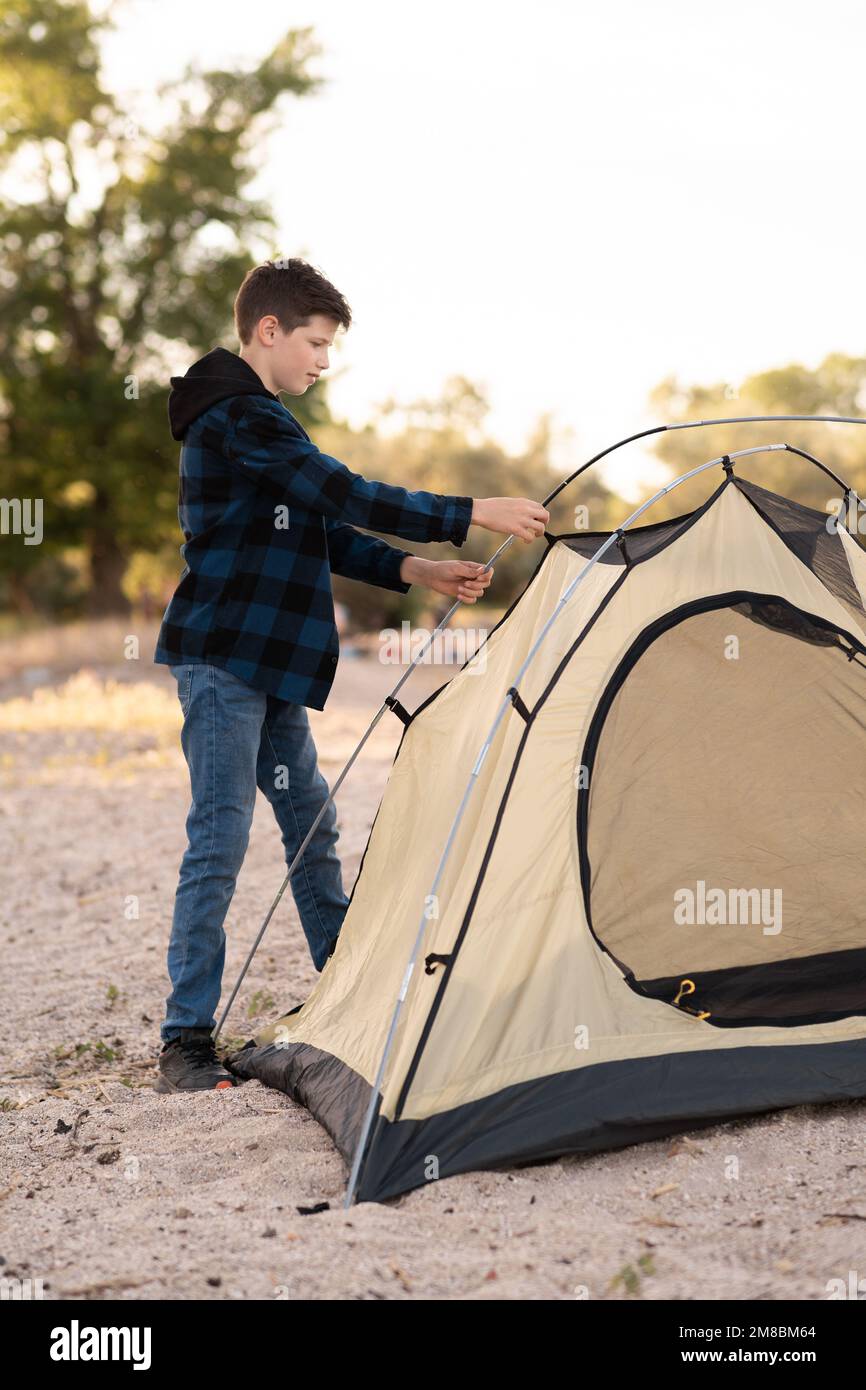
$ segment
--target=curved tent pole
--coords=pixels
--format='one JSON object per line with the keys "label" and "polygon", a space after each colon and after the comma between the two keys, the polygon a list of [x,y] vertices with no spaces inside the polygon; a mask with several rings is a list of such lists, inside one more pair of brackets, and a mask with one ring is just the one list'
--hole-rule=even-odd
{"label": "curved tent pole", "polygon": [[[458,599],[440,620],[427,640],[381,705],[345,766],[340,773],[302,842],[267,913],[249,952],[213,1034],[214,1042],[218,1039],[239,990],[271,919],[296,869],[322,818],[361,750],[387,708],[397,705],[396,695],[435,640],[438,633],[443,630],[461,603]],[[591,466],[627,444],[654,434],[676,429],[695,428],[720,424],[783,421],[809,421],[835,423],[866,424],[866,418],[821,416],[788,415],[782,416],[758,416],[703,420],[658,426],[624,438],[597,454],[560,483],[541,503],[545,507],[566,487]],[[776,446],[787,448],[812,461],[844,488],[846,501],[857,494],[817,459],[791,446]],[[482,572],[486,571],[514,540],[514,535],[509,535],[484,565]]]}
{"label": "curved tent pole", "polygon": [[[461,821],[485,757],[512,697],[519,695],[518,684],[557,618],[575,590],[602,556],[643,513],[663,496],[691,478],[720,464],[729,468],[732,460],[759,453],[786,451],[812,458],[801,450],[785,442],[748,448],[724,454],[690,470],[671,481],[643,503],[600,546],[570,583],[542,628],[511,683],[473,766],[464,794],[453,821],[430,889],[424,900],[425,904],[434,898]],[[428,920],[425,910],[422,914],[394,1010],[356,1149],[344,1202],[345,1209],[351,1206],[357,1186],[368,1137],[380,1096],[385,1070],[402,1008],[419,955]],[[857,495],[840,479],[836,479],[849,495]],[[826,473],[831,471],[813,459]]]}
{"label": "curved tent pole", "polygon": [[[733,417],[682,422],[653,427],[624,438],[600,452],[581,466],[559,484],[543,502],[545,506],[591,466],[627,444],[643,438],[673,430],[688,429],[725,424],[786,421],[806,421],[832,423],[866,424],[866,418],[805,415],[764,415],[744,417]],[[843,486],[842,480],[813,458],[814,462]]]}
{"label": "curved tent pole", "polygon": [[855,491],[841,478],[826,465],[810,453],[797,447],[786,443],[784,447],[788,451],[812,463],[819,469],[826,474],[843,489],[843,500],[847,511],[848,500],[852,496],[860,500]]}

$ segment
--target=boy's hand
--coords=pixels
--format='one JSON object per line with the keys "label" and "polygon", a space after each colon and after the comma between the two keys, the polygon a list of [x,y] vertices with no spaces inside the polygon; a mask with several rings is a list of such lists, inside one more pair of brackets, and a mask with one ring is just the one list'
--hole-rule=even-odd
{"label": "boy's hand", "polygon": [[435,561],[416,556],[406,556],[401,565],[400,574],[405,583],[416,583],[448,596],[456,597],[465,602],[474,603],[490,584],[493,574],[493,568],[486,569],[482,563],[457,560]]}
{"label": "boy's hand", "polygon": [[513,535],[527,543],[541,536],[549,519],[549,513],[541,504],[526,498],[499,497],[499,498],[473,499],[472,523],[489,530],[507,535]]}

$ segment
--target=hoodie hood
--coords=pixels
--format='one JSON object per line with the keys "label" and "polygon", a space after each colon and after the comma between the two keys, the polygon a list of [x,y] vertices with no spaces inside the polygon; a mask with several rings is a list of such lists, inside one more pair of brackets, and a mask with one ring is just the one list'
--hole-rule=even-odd
{"label": "hoodie hood", "polygon": [[180,441],[193,421],[220,400],[237,395],[248,394],[262,395],[279,403],[279,397],[268,390],[256,372],[244,359],[223,347],[213,349],[193,364],[183,376],[170,377],[171,390],[168,402],[168,412],[171,434],[174,439]]}

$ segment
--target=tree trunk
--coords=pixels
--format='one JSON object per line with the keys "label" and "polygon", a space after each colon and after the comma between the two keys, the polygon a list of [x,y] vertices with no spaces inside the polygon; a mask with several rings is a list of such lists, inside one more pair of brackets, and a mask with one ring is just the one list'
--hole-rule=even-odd
{"label": "tree trunk", "polygon": [[115,538],[111,533],[96,532],[91,536],[90,559],[91,587],[87,603],[88,612],[92,617],[130,612],[131,606],[121,587],[128,560],[117,545]]}
{"label": "tree trunk", "polygon": [[13,571],[7,576],[7,580],[12,611],[19,616],[30,616],[36,612],[36,606],[28,590],[25,575],[17,571]]}

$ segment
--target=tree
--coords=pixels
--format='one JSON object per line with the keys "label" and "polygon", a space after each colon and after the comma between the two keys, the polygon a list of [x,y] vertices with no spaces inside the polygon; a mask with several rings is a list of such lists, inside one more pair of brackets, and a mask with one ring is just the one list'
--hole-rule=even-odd
{"label": "tree", "polygon": [[227,336],[232,300],[253,257],[250,244],[271,242],[274,225],[268,204],[245,197],[244,187],[259,170],[255,158],[286,94],[303,97],[321,85],[307,67],[320,51],[309,28],[291,31],[251,70],[199,70],[190,64],[180,80],[158,88],[166,118],[159,130],[144,130],[100,83],[99,33],[113,24],[110,11],[97,19],[82,0],[6,0],[0,24],[0,173],[31,196],[0,196],[0,459],[5,497],[44,499],[44,542],[31,547],[6,534],[0,546],[0,571],[12,591],[24,592],[30,574],[69,547],[83,546],[89,562],[91,612],[127,608],[121,581],[132,551],[157,548],[177,532],[177,454],[165,422],[170,353],[179,340],[197,356]]}
{"label": "tree", "polygon": [[[656,387],[650,399],[655,413],[666,422],[770,414],[798,414],[861,417],[866,413],[866,359],[833,352],[813,371],[797,363],[751,375],[738,386],[722,385],[681,387],[675,378],[667,378]],[[786,442],[806,450],[854,487],[862,497],[866,492],[866,431],[862,426],[792,422],[711,426],[687,431],[673,431],[658,436],[657,453],[671,468],[672,477],[724,453],[760,444]],[[841,493],[835,483],[812,464],[786,451],[735,461],[735,470],[742,476],[824,512]],[[710,470],[680,487],[656,504],[646,521],[681,514],[700,504],[721,481],[723,471]]]}
{"label": "tree", "polygon": [[[436,400],[417,400],[404,404],[389,398],[379,410],[391,428],[382,435],[371,425],[356,434],[335,423],[317,433],[320,446],[363,475],[402,485],[464,496],[526,496],[541,502],[566,475],[567,469],[553,467],[551,460],[552,428],[549,416],[540,416],[521,455],[510,455],[486,432],[485,421],[489,408],[483,389],[463,376],[448,378]],[[566,489],[552,502],[547,530],[552,534],[600,529],[617,524],[623,505],[607,488],[597,470],[589,470],[576,485]],[[334,577],[334,594],[349,606],[358,625],[372,627],[395,621],[421,605],[442,615],[451,605],[452,599],[410,593],[403,597]],[[494,607],[507,607],[524,588],[546,548],[540,540],[529,545],[512,540],[495,563],[495,575],[487,597]],[[505,538],[473,527],[459,552],[437,544],[412,544],[413,551],[424,556],[486,562],[501,546]],[[403,544],[385,535],[390,544]]]}

